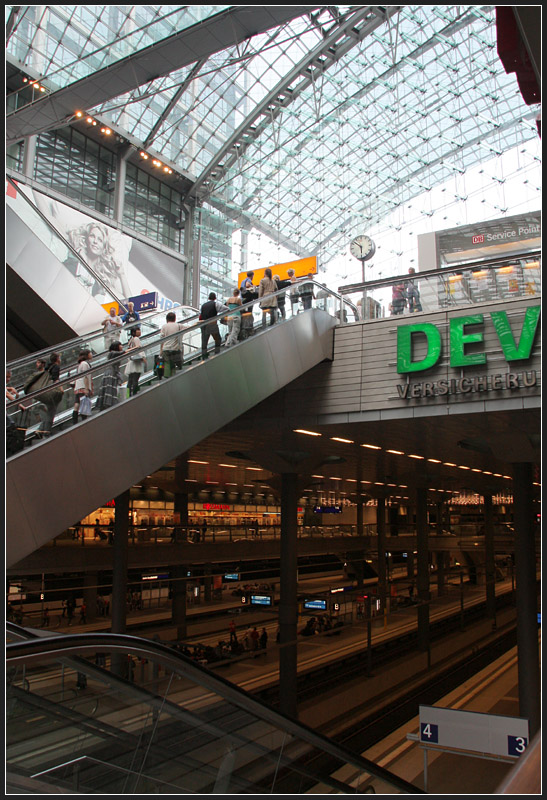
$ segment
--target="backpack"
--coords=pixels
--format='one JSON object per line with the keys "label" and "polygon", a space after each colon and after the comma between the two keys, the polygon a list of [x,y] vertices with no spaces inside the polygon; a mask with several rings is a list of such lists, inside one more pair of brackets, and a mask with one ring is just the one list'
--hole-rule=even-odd
{"label": "backpack", "polygon": [[24,385],[23,390],[25,394],[37,391],[46,387],[53,382],[50,374],[46,369],[42,372],[34,373],[28,381]]}

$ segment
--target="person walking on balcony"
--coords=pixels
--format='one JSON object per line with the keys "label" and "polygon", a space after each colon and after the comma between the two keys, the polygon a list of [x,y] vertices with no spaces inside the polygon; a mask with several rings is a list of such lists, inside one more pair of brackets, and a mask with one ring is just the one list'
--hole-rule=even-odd
{"label": "person walking on balcony", "polygon": [[[410,313],[422,311],[422,307],[420,299],[420,292],[418,287],[413,278],[406,283],[406,295],[408,302],[409,311]],[[414,276],[415,274],[415,269],[411,266],[408,270],[409,275]]]}

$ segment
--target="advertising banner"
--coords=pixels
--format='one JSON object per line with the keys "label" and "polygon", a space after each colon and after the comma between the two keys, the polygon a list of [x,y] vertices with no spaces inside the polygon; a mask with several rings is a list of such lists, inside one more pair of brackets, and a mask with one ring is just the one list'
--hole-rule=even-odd
{"label": "advertising banner", "polygon": [[[288,279],[288,270],[293,269],[297,278],[305,277],[310,273],[316,276],[317,272],[317,257],[314,256],[274,265],[269,268],[272,270],[272,276],[278,275],[281,280]],[[247,270],[239,273],[237,277],[237,286],[239,288],[248,271],[254,271],[253,283],[256,287],[265,274],[265,268],[255,269],[251,267]]]}
{"label": "advertising banner", "polygon": [[[8,182],[7,196],[8,202],[17,202],[17,192],[24,193],[76,252],[81,255],[81,261],[51,229],[50,236],[55,239],[53,244],[57,257],[65,266],[67,270],[99,304],[111,304],[112,296],[85,266],[86,263],[108,288],[121,300],[157,293],[157,309],[166,311],[181,304],[185,264],[182,259],[159,250],[95,219],[90,215],[75,209],[34,189],[18,184],[16,191]],[[22,198],[18,203],[18,213],[24,218],[26,204],[31,218],[33,213]]]}

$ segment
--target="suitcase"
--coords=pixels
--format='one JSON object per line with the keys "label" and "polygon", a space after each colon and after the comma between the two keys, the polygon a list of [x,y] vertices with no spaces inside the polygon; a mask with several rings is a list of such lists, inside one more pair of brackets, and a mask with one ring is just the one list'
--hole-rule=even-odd
{"label": "suitcase", "polygon": [[164,375],[164,362],[163,357],[159,355],[154,355],[154,372],[160,381]]}
{"label": "suitcase", "polygon": [[241,312],[241,325],[240,332],[238,337],[239,341],[243,341],[254,333],[253,324],[254,320],[252,312]]}

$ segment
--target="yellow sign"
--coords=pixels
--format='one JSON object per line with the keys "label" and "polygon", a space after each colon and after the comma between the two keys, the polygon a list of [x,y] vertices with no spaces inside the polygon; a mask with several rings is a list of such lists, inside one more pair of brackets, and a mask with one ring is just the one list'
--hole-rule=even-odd
{"label": "yellow sign", "polygon": [[[288,269],[293,269],[297,278],[308,276],[308,274],[317,274],[317,257],[315,256],[270,266],[273,276],[278,275],[281,280],[288,279]],[[237,279],[239,287],[249,271],[254,271],[253,283],[256,287],[259,282],[264,276],[265,272],[265,268],[259,268],[240,272]]]}
{"label": "yellow sign", "polygon": [[105,311],[109,313],[111,308],[115,308],[116,312],[116,315],[119,315],[120,311],[120,307],[117,301],[112,301],[109,303],[101,304]]}

